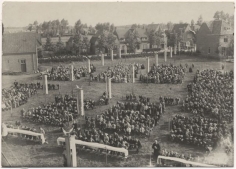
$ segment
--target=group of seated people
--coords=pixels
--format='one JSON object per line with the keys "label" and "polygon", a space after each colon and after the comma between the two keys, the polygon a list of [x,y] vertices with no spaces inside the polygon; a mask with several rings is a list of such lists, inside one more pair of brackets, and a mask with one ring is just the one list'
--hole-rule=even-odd
{"label": "group of seated people", "polygon": [[210,115],[211,117],[226,120],[229,122],[233,122],[234,102],[234,72],[232,71],[224,73],[220,71],[206,69],[208,70],[198,71],[195,76],[193,82],[187,85],[188,90],[188,94],[183,104],[183,109],[198,115]]}
{"label": "group of seated people", "polygon": [[15,81],[13,86],[12,86],[8,89],[2,89],[2,111],[10,110],[11,108],[15,108],[20,106],[28,102],[28,98],[32,96],[33,95],[37,94],[37,91],[40,87],[40,82],[39,85],[34,83],[26,84],[19,84],[19,83]]}
{"label": "group of seated people", "polygon": [[148,83],[165,84],[181,84],[183,81],[185,74],[186,71],[184,67],[180,64],[180,66],[176,66],[172,64],[164,65],[160,65],[156,66],[155,63],[151,68],[151,70],[147,73],[149,74],[140,75],[140,81],[145,82],[143,83]]}
{"label": "group of seated people", "polygon": [[164,97],[163,99],[162,95],[159,99],[160,103],[165,102],[163,103],[167,106],[174,105],[179,105],[180,102],[180,98],[175,97],[177,98],[169,97]]}
{"label": "group of seated people", "polygon": [[209,149],[214,149],[219,143],[222,139],[230,137],[230,133],[227,127],[227,122],[225,121],[219,121],[211,118],[197,117],[187,117],[179,115],[177,115],[172,119],[171,126],[171,130],[170,134],[171,140],[179,143],[190,144],[204,149],[209,152]]}
{"label": "group of seated people", "polygon": [[195,161],[199,160],[199,157],[194,157],[190,154],[185,155],[187,154],[181,154],[177,152],[173,151],[169,151],[165,149],[164,148],[161,152],[161,154],[162,156],[173,157],[179,158],[191,161]]}
{"label": "group of seated people", "polygon": [[[21,111],[21,115],[24,120],[29,121],[45,124],[53,125],[57,126],[61,126],[66,122],[70,122],[75,118],[78,116],[77,107],[77,103],[76,99],[71,96],[67,95],[63,96],[65,97],[59,96],[55,96],[55,102],[46,104],[45,103],[42,107],[40,106],[30,109],[27,111],[23,108]],[[85,100],[84,103],[85,110],[90,109],[88,108],[93,108],[95,104],[95,102],[91,100]]]}
{"label": "group of seated people", "polygon": [[[132,64],[126,64],[121,62],[119,63],[113,67],[108,67],[108,69],[106,71],[102,72],[95,76],[94,75],[94,79],[98,81],[105,82],[107,77],[112,78],[112,82],[120,83],[124,83],[131,82],[132,80]],[[140,66],[137,62],[135,65],[134,63],[135,73],[135,77],[137,77],[138,71]]]}
{"label": "group of seated people", "polygon": [[100,115],[97,115],[95,119],[93,118],[86,118],[86,126],[88,127],[92,126],[92,127],[96,126],[97,127],[103,131],[112,132],[123,133],[127,135],[144,135],[149,136],[150,132],[151,132],[153,127],[156,126],[159,120],[161,115],[164,111],[162,104],[151,103],[146,101],[140,102],[141,101],[135,102],[118,102],[117,105],[114,105],[109,109],[104,112]]}
{"label": "group of seated people", "polygon": [[[71,80],[71,67],[63,66],[61,65],[57,67],[52,67],[51,70],[48,71],[48,69],[46,72],[48,80],[57,81],[67,81]],[[86,77],[88,70],[87,66],[83,66],[76,68],[74,66],[73,71],[74,79],[80,79],[82,77]],[[91,73],[92,73],[96,71],[96,69],[94,65],[92,64],[90,65]],[[39,78],[42,79],[43,77],[42,73]]]}
{"label": "group of seated people", "polygon": [[[101,130],[94,127],[89,127],[91,128],[83,129],[78,128],[80,129],[74,128],[76,129],[72,132],[77,136],[75,138],[82,141],[98,143],[108,145],[114,147],[124,148],[128,150],[132,150],[135,149],[138,151],[142,147],[141,142],[137,138],[129,136],[124,136],[120,135],[115,132],[112,134],[105,133],[105,132]],[[108,154],[112,154],[116,152],[108,151]]]}

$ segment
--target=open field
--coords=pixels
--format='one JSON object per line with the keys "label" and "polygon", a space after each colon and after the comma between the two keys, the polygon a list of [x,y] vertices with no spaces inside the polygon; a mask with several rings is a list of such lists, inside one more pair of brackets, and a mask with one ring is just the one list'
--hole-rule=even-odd
{"label": "open field", "polygon": [[[155,127],[150,137],[140,139],[143,146],[138,154],[131,152],[130,157],[126,160],[121,161],[112,159],[108,159],[108,164],[106,165],[104,156],[98,156],[90,154],[81,154],[78,151],[78,167],[103,167],[107,166],[112,167],[144,167],[149,165],[150,155],[152,151],[151,146],[156,138],[160,144],[162,149],[166,149],[188,154],[190,153],[194,156],[205,154],[200,150],[187,145],[176,144],[168,140],[168,135],[169,133],[167,123],[175,114],[185,114],[187,117],[189,114],[181,112],[180,106],[170,106],[166,108],[166,112],[161,118],[157,127]],[[134,92],[136,96],[141,95],[146,96],[151,98],[151,102],[158,102],[160,96],[180,97],[182,100],[187,94],[187,84],[193,80],[193,77],[197,69],[204,69],[211,68],[220,70],[222,63],[219,61],[201,58],[197,58],[192,56],[175,56],[175,61],[173,58],[168,60],[167,63],[180,64],[185,65],[187,62],[189,66],[193,63],[195,66],[192,73],[186,73],[185,78],[182,84],[148,84],[140,83],[137,77],[136,83],[112,83],[112,99],[109,104],[114,104],[127,94]],[[25,140],[20,141],[14,137],[6,141],[8,148],[2,148],[3,153],[9,149],[11,150],[20,163],[14,162],[10,155],[6,158],[13,166],[24,167],[63,167],[63,160],[62,155],[63,149],[57,146],[56,139],[64,133],[59,132],[58,127],[22,122],[23,125],[40,127],[41,125],[45,130],[49,144],[40,145],[36,143]],[[88,99],[90,98],[97,101],[105,90],[105,83],[99,82],[91,82],[89,86],[88,77],[72,82],[47,81],[49,83],[60,84],[60,93],[62,94],[71,93],[72,89],[77,85],[83,88],[84,92],[84,99]],[[55,95],[59,94],[59,91],[49,91],[49,96],[44,96],[43,91],[39,91],[37,95],[30,98],[27,104],[21,106],[13,110],[12,116],[10,111],[2,112],[2,121],[15,123],[16,120],[20,120],[20,111],[23,107],[27,110],[32,107],[48,102],[53,102]],[[36,74],[32,75],[2,76],[2,85],[4,89],[11,86],[15,80],[19,82],[27,83],[39,81]],[[105,59],[105,66],[101,67],[101,61],[90,62],[96,66],[96,73],[105,70],[109,66],[115,65],[121,60],[115,60],[112,62]],[[95,116],[110,107],[109,106],[96,106],[94,110],[85,111],[85,114],[89,116]],[[145,63],[145,58],[135,58],[131,59],[122,59],[121,61],[127,63]],[[49,63],[47,64],[39,65],[44,69],[60,64],[58,63]],[[225,63],[225,70],[233,70],[233,63]],[[77,62],[73,65],[87,65],[87,62]],[[150,59],[150,65],[152,65],[155,61],[154,57]],[[164,62],[164,58],[159,58],[159,65]],[[66,65],[70,63],[62,63]],[[140,72],[143,73],[145,69]]]}

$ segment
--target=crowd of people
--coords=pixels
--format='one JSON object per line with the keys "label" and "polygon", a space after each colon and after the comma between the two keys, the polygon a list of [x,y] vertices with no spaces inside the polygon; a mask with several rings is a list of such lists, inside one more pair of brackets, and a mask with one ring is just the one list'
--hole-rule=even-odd
{"label": "crowd of people", "polygon": [[[21,111],[21,115],[24,120],[34,122],[58,126],[62,126],[66,122],[70,122],[78,116],[77,107],[77,103],[76,99],[69,95],[65,95],[64,97],[62,96],[55,96],[55,102],[44,104],[42,107],[40,106],[30,109],[27,111],[23,108]],[[95,103],[94,101],[90,99],[91,100],[85,100],[84,102],[84,106],[85,110],[92,108],[94,108]]]}
{"label": "crowd of people", "polygon": [[92,118],[87,118],[86,121],[86,126],[90,127],[90,126],[94,127],[95,126],[103,131],[112,132],[123,133],[126,135],[144,135],[149,136],[150,132],[151,132],[153,127],[156,126],[159,120],[161,115],[164,111],[164,108],[162,104],[160,104],[152,103],[142,98],[143,100],[136,102],[119,102],[118,101],[116,105],[110,106],[112,107],[101,114],[102,115],[97,115],[96,119]]}
{"label": "crowd of people", "polygon": [[166,65],[160,65],[156,66],[155,63],[152,67],[151,65],[151,70],[147,73],[149,74],[140,75],[140,81],[144,82],[145,83],[165,84],[181,84],[183,81],[185,75],[186,69],[185,67],[180,64],[180,66],[176,66],[172,64]]}
{"label": "crowd of people", "polygon": [[212,117],[212,118],[216,118],[220,120],[226,120],[229,122],[233,122],[234,102],[234,87],[233,89],[234,83],[234,71],[223,73],[220,71],[212,70],[197,71],[195,76],[193,82],[187,85],[188,90],[188,94],[186,98],[183,103],[183,109],[198,115],[208,115]]}
{"label": "crowd of people", "polygon": [[[46,72],[48,80],[57,81],[67,81],[71,80],[71,72],[70,67],[59,65],[61,66],[53,67],[52,66],[51,70],[47,70]],[[87,66],[83,66],[81,67],[75,68],[75,66],[73,70],[74,78],[75,80],[80,79],[82,77],[86,77],[88,73],[88,69]],[[92,64],[90,66],[91,73],[95,72],[96,71],[96,67]],[[43,77],[42,72],[39,77],[39,79],[42,79]]]}
{"label": "crowd of people", "polygon": [[[106,77],[112,78],[111,82],[122,83],[126,83],[131,82],[132,76],[132,64],[126,64],[121,62],[112,67],[108,67],[108,69],[107,70],[100,73],[93,78],[98,81],[104,82],[106,81]],[[135,65],[134,63],[135,71],[135,77],[137,77],[138,71],[140,68],[140,64],[136,63]]]}
{"label": "crowd of people", "polygon": [[11,108],[15,108],[20,106],[28,102],[28,98],[32,96],[33,95],[37,94],[37,90],[42,88],[40,87],[42,87],[40,83],[31,83],[29,84],[25,83],[20,83],[15,81],[13,86],[12,86],[8,89],[2,89],[2,111],[10,110]]}
{"label": "crowd of people", "polygon": [[171,126],[171,140],[179,143],[190,144],[196,146],[196,147],[205,148],[206,151],[209,151],[209,149],[213,149],[224,139],[230,137],[230,133],[227,127],[227,122],[225,121],[220,121],[211,118],[197,117],[187,117],[179,115],[177,115],[172,119]]}
{"label": "crowd of people", "polygon": [[[84,129],[76,128],[76,126],[74,132],[72,133],[76,135],[76,139],[82,140],[82,141],[98,143],[108,145],[114,147],[124,148],[128,150],[131,150],[136,149],[137,153],[142,146],[140,140],[134,137],[128,136],[122,136],[115,132],[112,134],[105,133],[105,132],[101,130],[94,127],[86,128],[88,129]],[[112,154],[116,152],[109,151],[108,154],[110,153]]]}

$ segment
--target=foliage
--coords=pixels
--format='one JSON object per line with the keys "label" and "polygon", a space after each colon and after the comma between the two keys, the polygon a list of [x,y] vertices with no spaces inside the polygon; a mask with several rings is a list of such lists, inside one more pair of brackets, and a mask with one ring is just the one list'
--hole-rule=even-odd
{"label": "foliage", "polygon": [[148,40],[150,44],[151,49],[153,45],[157,45],[159,47],[161,44],[161,32],[160,31],[156,32],[154,30],[150,30],[152,31],[148,32]]}
{"label": "foliage", "polygon": [[30,25],[29,23],[28,29],[31,33],[33,27],[31,23]]}
{"label": "foliage", "polygon": [[76,34],[82,33],[81,32],[81,31],[83,27],[83,26],[80,20],[78,20],[75,24],[75,30]]}
{"label": "foliage", "polygon": [[202,15],[200,15],[197,22],[197,25],[201,26],[203,22],[203,20]]}
{"label": "foliage", "polygon": [[131,27],[131,29],[135,29],[139,27],[138,26],[137,24],[133,24]]}
{"label": "foliage", "polygon": [[80,33],[75,35],[74,35],[72,39],[72,49],[78,57],[79,54],[80,56],[81,51],[82,53],[83,45],[83,38],[81,34]]}
{"label": "foliage", "polygon": [[47,51],[53,51],[54,49],[54,47],[52,43],[51,42],[51,38],[49,35],[46,40],[46,44],[44,46],[44,50]]}
{"label": "foliage", "polygon": [[231,16],[227,13],[222,12],[224,11],[216,11],[213,17],[214,19],[218,20],[222,20],[227,22],[228,23],[234,24],[234,15]]}
{"label": "foliage", "polygon": [[168,22],[167,25],[168,30],[171,31],[172,30],[174,25],[173,24],[172,22]]}
{"label": "foliage", "polygon": [[231,39],[228,49],[228,52],[229,56],[233,56],[234,58],[234,38]]}
{"label": "foliage", "polygon": [[59,55],[63,53],[64,53],[65,49],[65,45],[64,44],[61,40],[61,39],[60,35],[57,43],[54,49],[55,51],[55,53],[59,54]]}
{"label": "foliage", "polygon": [[90,42],[87,36],[84,36],[83,38],[82,45],[83,43],[82,50],[83,48],[86,52],[86,55],[90,47]]}
{"label": "foliage", "polygon": [[141,42],[140,43],[139,35],[137,31],[138,30],[133,29],[135,30],[129,30],[127,34],[126,35],[125,40],[129,49],[129,51],[134,52],[135,52],[135,50]]}
{"label": "foliage", "polygon": [[109,33],[107,37],[107,41],[106,45],[107,43],[107,47],[109,50],[113,50],[115,48],[116,44],[116,37],[111,33]]}
{"label": "foliage", "polygon": [[108,43],[107,37],[104,32],[102,33],[101,34],[98,38],[97,45],[97,49],[98,47],[99,52],[103,52],[104,54],[104,52],[107,47],[107,41]]}

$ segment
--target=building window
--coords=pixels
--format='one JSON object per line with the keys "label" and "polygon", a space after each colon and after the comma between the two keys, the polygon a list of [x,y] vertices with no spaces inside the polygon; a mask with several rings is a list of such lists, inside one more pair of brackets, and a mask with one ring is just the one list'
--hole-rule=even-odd
{"label": "building window", "polygon": [[140,44],[138,44],[137,47],[138,51],[140,48]]}
{"label": "building window", "polygon": [[208,53],[210,54],[211,53],[210,46],[208,49]]}
{"label": "building window", "polygon": [[224,38],[224,42],[228,42],[228,38]]}

